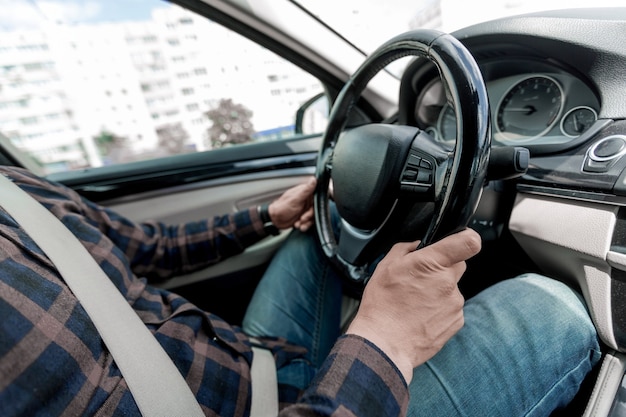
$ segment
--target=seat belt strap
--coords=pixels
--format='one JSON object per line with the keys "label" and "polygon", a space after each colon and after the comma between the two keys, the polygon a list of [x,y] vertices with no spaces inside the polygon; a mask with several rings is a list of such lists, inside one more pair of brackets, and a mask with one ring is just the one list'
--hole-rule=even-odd
{"label": "seat belt strap", "polygon": [[143,417],[169,417],[173,416],[200,417],[205,415],[185,380],[168,355],[119,291],[78,239],[48,210],[4,175],[0,175],[0,193],[1,205],[31,237],[54,264],[70,289],[80,302],[94,324],[117,364]]}
{"label": "seat belt strap", "polygon": [[251,369],[251,383],[252,387],[251,408],[250,417],[276,417],[278,414],[278,389],[276,365],[271,351],[265,348],[254,346],[255,343],[260,343],[254,338],[250,338],[252,344],[253,358]]}

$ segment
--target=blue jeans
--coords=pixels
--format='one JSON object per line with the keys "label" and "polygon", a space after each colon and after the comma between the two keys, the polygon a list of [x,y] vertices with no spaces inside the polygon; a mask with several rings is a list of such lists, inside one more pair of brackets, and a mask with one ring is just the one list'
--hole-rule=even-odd
{"label": "blue jeans", "polygon": [[[585,376],[600,359],[600,350],[595,329],[579,296],[562,283],[534,274],[528,274],[493,285],[465,303],[465,325],[434,358],[416,369],[410,387],[409,416],[520,416],[524,415],[543,416],[571,401]],[[278,252],[258,286],[244,319],[243,330],[252,336],[280,336],[309,349],[309,364],[304,362],[295,363],[279,370],[278,380],[304,389],[331,348],[340,331],[341,279],[328,264],[313,235],[293,231],[287,242]]]}

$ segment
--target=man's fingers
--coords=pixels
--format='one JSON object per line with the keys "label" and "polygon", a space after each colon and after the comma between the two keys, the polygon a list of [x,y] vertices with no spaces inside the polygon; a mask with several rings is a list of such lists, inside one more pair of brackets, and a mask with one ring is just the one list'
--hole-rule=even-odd
{"label": "man's fingers", "polygon": [[301,222],[308,222],[312,221],[314,217],[314,213],[313,210],[310,209],[301,215],[301,216],[299,220]]}
{"label": "man's fingers", "polygon": [[310,177],[306,182],[302,184],[307,192],[311,192],[312,193],[316,186],[316,182],[317,184],[315,177]]}
{"label": "man's fingers", "polygon": [[420,250],[422,256],[432,257],[431,259],[444,267],[449,267],[466,260],[477,254],[481,248],[481,241],[480,237],[474,230],[467,228],[462,231],[446,237]]}

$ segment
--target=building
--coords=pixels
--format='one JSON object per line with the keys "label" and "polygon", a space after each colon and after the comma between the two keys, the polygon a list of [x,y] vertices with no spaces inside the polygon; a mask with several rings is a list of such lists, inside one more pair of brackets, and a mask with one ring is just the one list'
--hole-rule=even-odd
{"label": "building", "polygon": [[45,32],[18,31],[4,34],[0,39],[0,130],[19,148],[31,154],[41,164],[53,170],[66,167],[76,168],[90,164],[98,165],[98,158],[88,161],[88,146],[84,142],[85,135],[75,123],[75,109],[67,94],[65,83],[57,64],[58,60]]}
{"label": "building", "polygon": [[[34,156],[48,172],[86,167],[158,156],[171,147],[162,144],[175,138],[180,142],[176,152],[207,149],[210,145],[206,135],[211,123],[205,114],[223,98],[229,98],[253,111],[252,121],[256,131],[288,130],[293,124],[298,106],[322,90],[319,82],[276,55],[221,26],[176,6],[171,5],[153,10],[151,19],[146,21],[87,25],[51,24],[40,30],[4,32],[0,38],[0,132],[9,137],[14,145]],[[105,147],[111,145],[111,138],[115,139],[115,152]]]}

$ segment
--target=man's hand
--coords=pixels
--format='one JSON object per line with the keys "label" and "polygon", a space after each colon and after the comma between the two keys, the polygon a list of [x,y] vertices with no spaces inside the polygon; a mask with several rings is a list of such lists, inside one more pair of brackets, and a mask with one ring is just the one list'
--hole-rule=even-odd
{"label": "man's hand", "polygon": [[314,221],[313,206],[313,195],[317,181],[312,177],[306,182],[289,189],[283,193],[280,197],[269,205],[269,214],[272,221],[275,226],[280,229],[285,229],[294,227],[304,232],[312,226]]}
{"label": "man's hand", "polygon": [[414,368],[422,364],[436,354],[453,335],[461,329],[464,323],[463,312],[464,299],[457,285],[466,267],[465,261],[480,251],[481,243],[479,235],[471,229],[466,229],[415,252],[418,242],[396,244],[379,264],[365,289],[360,308],[347,333],[361,336],[369,340],[385,352],[398,367],[409,384]]}

